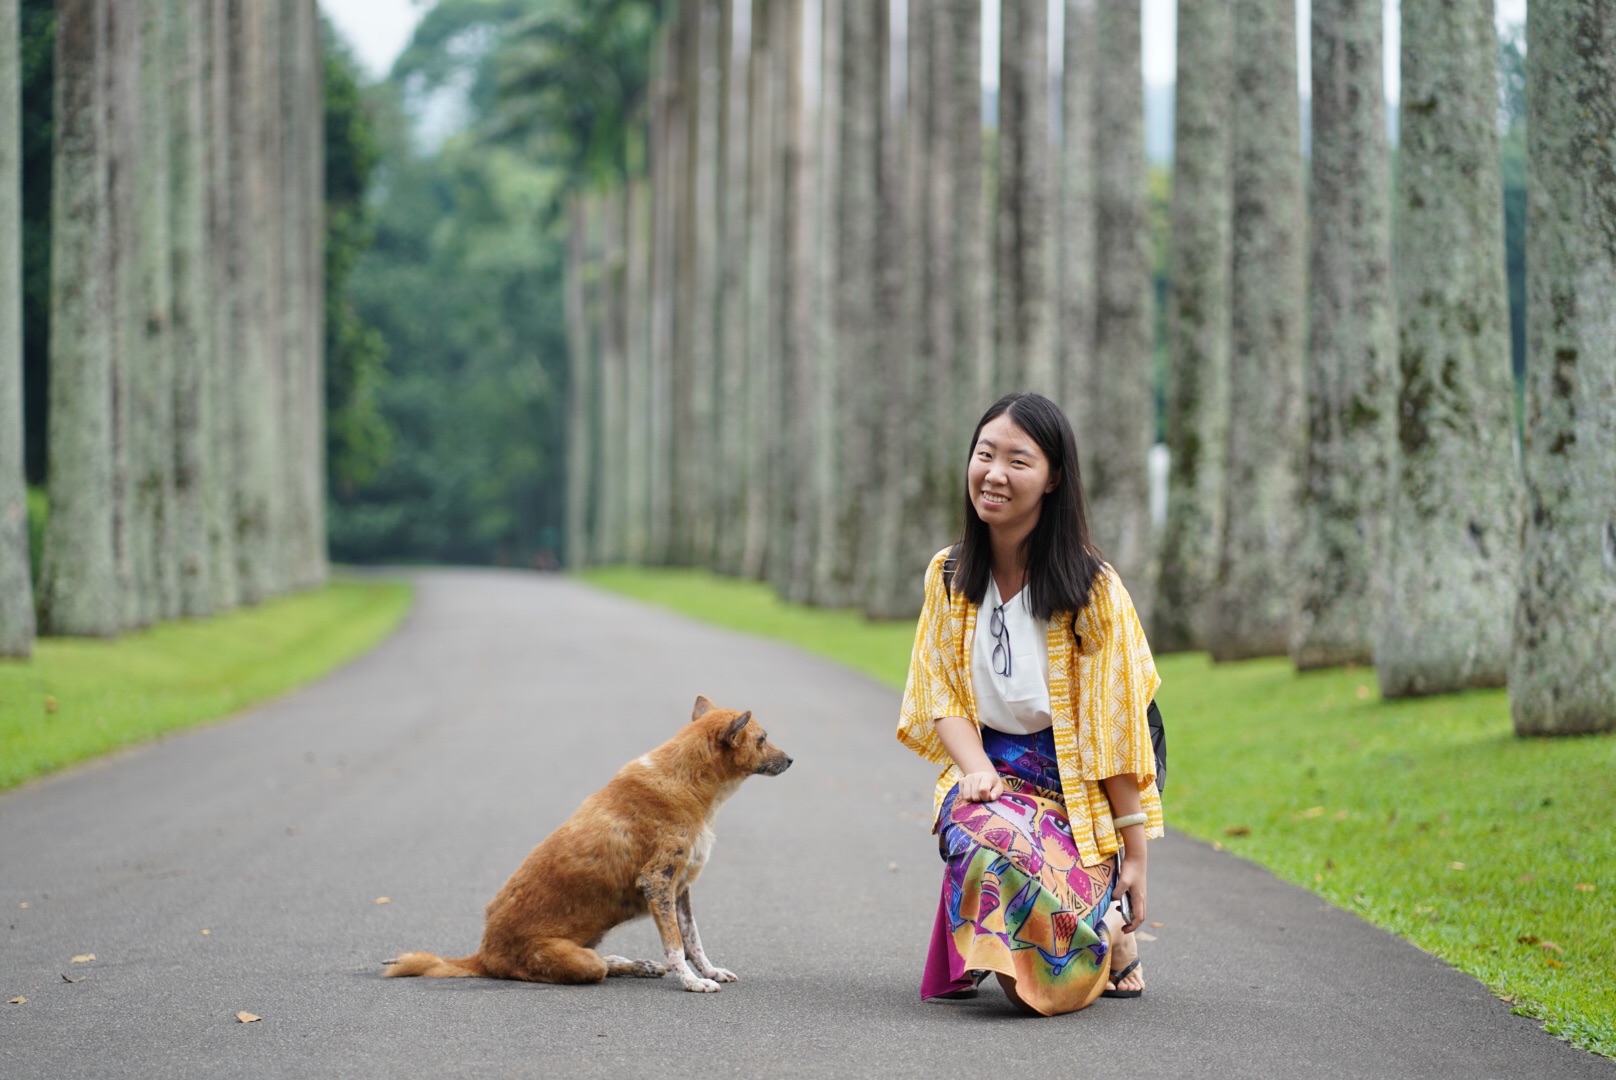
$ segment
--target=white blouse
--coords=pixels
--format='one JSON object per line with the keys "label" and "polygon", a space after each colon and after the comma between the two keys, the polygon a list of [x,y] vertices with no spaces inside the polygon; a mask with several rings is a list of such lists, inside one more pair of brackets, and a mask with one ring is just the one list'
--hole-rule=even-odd
{"label": "white blouse", "polygon": [[[990,573],[987,593],[978,608],[972,652],[972,677],[979,722],[998,731],[1014,734],[1033,734],[1052,726],[1049,686],[1048,621],[1036,619],[1027,607],[1025,587],[1005,604]],[[1001,608],[1010,648],[1010,674],[999,674],[993,663],[994,646],[1004,641],[1004,634],[997,637],[992,633],[993,613]]]}

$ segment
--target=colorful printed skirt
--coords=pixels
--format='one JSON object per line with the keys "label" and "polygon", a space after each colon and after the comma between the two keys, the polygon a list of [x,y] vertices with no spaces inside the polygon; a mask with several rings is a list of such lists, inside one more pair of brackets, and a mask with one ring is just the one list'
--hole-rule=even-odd
{"label": "colorful printed skirt", "polygon": [[971,987],[990,970],[1015,981],[1015,996],[1039,1014],[1052,1015],[1083,1009],[1101,993],[1109,971],[1108,946],[1100,924],[1110,905],[1117,864],[1113,858],[1091,867],[1083,866],[1072,836],[1061,791],[1052,730],[1016,736],[983,727],[983,747],[1004,780],[1005,794],[988,804],[959,801],[957,786],[946,795],[939,817],[939,848],[946,865],[938,913],[921,989],[923,999]]}

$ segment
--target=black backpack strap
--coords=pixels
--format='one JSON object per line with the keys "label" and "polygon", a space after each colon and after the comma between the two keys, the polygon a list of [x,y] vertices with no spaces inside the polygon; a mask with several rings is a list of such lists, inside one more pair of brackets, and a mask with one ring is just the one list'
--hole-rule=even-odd
{"label": "black backpack strap", "polygon": [[1159,792],[1164,789],[1166,768],[1166,742],[1163,720],[1156,702],[1152,699],[1147,708],[1147,718],[1155,762],[1156,784]]}
{"label": "black backpack strap", "polygon": [[942,577],[945,590],[951,594],[953,590],[953,581],[954,575],[958,568],[960,549],[960,544],[955,544],[951,549],[942,566]]}

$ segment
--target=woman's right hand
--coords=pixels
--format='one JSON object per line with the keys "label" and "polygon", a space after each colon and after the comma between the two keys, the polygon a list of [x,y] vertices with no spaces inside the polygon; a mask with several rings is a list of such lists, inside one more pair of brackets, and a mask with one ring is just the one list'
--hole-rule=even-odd
{"label": "woman's right hand", "polygon": [[1002,777],[995,771],[982,771],[964,774],[959,783],[959,796],[969,802],[988,802],[999,798],[1005,792]]}

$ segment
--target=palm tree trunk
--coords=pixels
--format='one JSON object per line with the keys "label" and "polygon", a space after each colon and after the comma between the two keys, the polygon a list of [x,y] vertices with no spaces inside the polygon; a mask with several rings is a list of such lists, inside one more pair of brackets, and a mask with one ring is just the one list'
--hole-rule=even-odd
{"label": "palm tree trunk", "polygon": [[274,426],[279,413],[278,395],[270,374],[268,285],[275,264],[259,241],[270,234],[266,182],[266,102],[264,7],[262,0],[229,0],[230,88],[229,104],[231,196],[229,246],[234,297],[232,319],[237,356],[229,377],[237,486],[234,519],[239,597],[244,604],[256,604],[274,594],[272,525],[275,505]]}
{"label": "palm tree trunk", "polygon": [[137,628],[149,622],[145,602],[152,584],[144,574],[146,539],[142,534],[139,448],[134,429],[140,336],[145,332],[140,312],[138,202],[136,181],[142,145],[140,126],[140,74],[142,2],[107,5],[108,62],[105,72],[109,165],[107,205],[111,245],[108,254],[112,406],[113,530],[121,625]]}
{"label": "palm tree trunk", "polygon": [[588,566],[591,549],[591,492],[594,470],[599,467],[593,456],[594,433],[592,429],[594,360],[587,306],[588,220],[584,195],[574,195],[568,205],[568,241],[564,280],[564,309],[568,348],[567,472],[564,557],[567,568],[575,570]]}
{"label": "palm tree trunk", "polygon": [[105,0],[63,0],[58,4],[55,50],[52,264],[52,335],[50,345],[49,495],[51,510],[44,537],[39,588],[40,629],[45,633],[114,636],[122,624],[113,532],[112,366],[110,352],[110,223],[107,213],[109,143],[106,125],[107,13]]}
{"label": "palm tree trunk", "polygon": [[996,384],[1000,392],[1029,389],[1048,394],[1060,393],[1056,381],[1052,283],[1054,204],[1049,109],[1048,17],[1046,0],[1001,0],[998,166]]}
{"label": "palm tree trunk", "polygon": [[652,210],[653,217],[649,346],[649,498],[648,561],[659,566],[672,561],[673,493],[673,341],[677,240],[675,224],[677,187],[682,153],[682,116],[674,91],[675,37],[666,26],[659,33],[653,58],[651,148]]}
{"label": "palm tree trunk", "polygon": [[625,509],[623,553],[626,562],[638,565],[646,563],[649,549],[650,501],[650,386],[648,324],[651,272],[651,235],[650,188],[645,178],[632,178],[626,188],[627,231],[625,245],[626,272],[625,321],[625,458],[624,497]]}
{"label": "palm tree trunk", "polygon": [[591,322],[593,336],[598,340],[596,415],[599,421],[595,455],[599,466],[594,475],[596,526],[592,539],[592,562],[600,566],[621,563],[624,510],[623,486],[626,455],[624,451],[626,361],[623,334],[624,249],[623,234],[625,226],[621,189],[590,196],[596,208],[594,315]]}
{"label": "palm tree trunk", "polygon": [[882,106],[877,5],[848,2],[841,5],[839,126],[837,203],[831,228],[836,232],[834,283],[835,361],[835,425],[832,495],[835,511],[821,520],[812,603],[836,608],[854,603],[867,522],[868,471],[874,456],[874,430],[880,416],[878,387],[881,369],[876,359],[875,310],[880,110]]}
{"label": "palm tree trunk", "polygon": [[1390,699],[1505,683],[1519,560],[1520,480],[1515,458],[1496,108],[1496,35],[1491,1],[1460,5],[1435,0],[1404,0],[1396,270],[1400,380],[1388,568],[1389,594],[1377,630],[1375,657],[1382,694]]}
{"label": "palm tree trunk", "polygon": [[17,0],[0,0],[0,657],[26,657],[31,654],[36,630],[31,574],[23,451],[21,265],[21,134],[19,16]]}
{"label": "palm tree trunk", "polygon": [[170,538],[174,546],[178,614],[193,617],[210,615],[214,609],[209,559],[207,501],[214,476],[206,436],[212,420],[205,376],[209,344],[206,331],[211,302],[212,275],[207,264],[207,161],[204,143],[203,32],[205,0],[172,0],[165,62],[174,79],[169,104],[170,211],[171,215],[173,443],[174,478]]}
{"label": "palm tree trunk", "polygon": [[[956,4],[933,5],[925,21],[925,83],[911,97],[922,139],[918,227],[923,248],[918,307],[919,332],[920,400],[915,422],[922,442],[923,476],[917,542],[927,558],[951,538],[957,526],[958,494],[963,481],[959,415],[972,388],[960,380],[960,346],[954,337],[959,316],[959,231],[962,225],[961,178],[956,174],[962,105],[957,92],[958,41]],[[899,569],[900,586],[920,588],[920,574],[911,583],[900,580],[906,571]]]}
{"label": "palm tree trunk", "polygon": [[325,172],[324,61],[318,0],[299,0],[302,6],[300,63],[305,74],[301,76],[302,228],[304,253],[302,330],[305,336],[305,439],[299,455],[304,465],[305,535],[304,586],[319,586],[328,580],[329,566],[326,535],[325,394]]}
{"label": "palm tree trunk", "polygon": [[901,518],[913,511],[921,477],[920,462],[912,453],[916,445],[910,388],[916,374],[914,328],[905,304],[905,280],[911,272],[911,246],[904,205],[905,144],[910,126],[895,83],[897,66],[895,53],[907,29],[894,18],[891,3],[877,4],[877,69],[880,103],[877,141],[877,201],[875,311],[872,340],[872,388],[878,397],[877,421],[872,430],[873,456],[866,465],[866,528],[858,561],[857,600],[868,618],[883,618],[893,605]]}
{"label": "palm tree trunk", "polygon": [[791,568],[787,554],[798,518],[799,486],[792,480],[801,464],[792,458],[805,425],[787,415],[802,361],[792,306],[798,294],[797,263],[799,234],[792,219],[801,193],[798,170],[804,116],[802,90],[802,0],[777,0],[767,6],[766,55],[768,112],[763,129],[768,148],[769,183],[776,189],[767,204],[765,268],[767,293],[759,316],[765,320],[766,354],[759,357],[757,399],[761,422],[758,431],[762,476],[757,509],[761,531],[758,559],[768,579],[782,596],[789,593]]}
{"label": "palm tree trunk", "polygon": [[744,356],[732,358],[726,369],[726,383],[740,394],[744,407],[735,427],[742,457],[739,464],[742,505],[740,520],[743,541],[738,572],[753,579],[778,569],[780,563],[766,564],[771,520],[770,478],[772,381],[778,349],[773,314],[773,227],[781,194],[778,180],[780,165],[774,142],[775,96],[780,79],[770,51],[770,26],[778,19],[775,9],[787,0],[752,0],[748,44],[748,144],[744,299],[738,308],[744,312]]}
{"label": "palm tree trunk", "polygon": [[1100,51],[1095,0],[1064,0],[1061,140],[1060,144],[1058,296],[1059,400],[1078,433],[1089,432],[1095,399],[1095,336],[1097,269],[1095,229],[1096,109]]}
{"label": "palm tree trunk", "polygon": [[1140,10],[1137,4],[1102,3],[1097,11],[1095,39],[1106,44],[1096,52],[1096,127],[1104,136],[1095,144],[1095,249],[1104,269],[1097,268],[1093,383],[1086,389],[1093,403],[1078,439],[1095,540],[1127,584],[1140,611],[1150,611],[1152,590],[1148,458],[1155,431],[1152,316],[1152,278],[1146,203]]}
{"label": "palm tree trunk", "polygon": [[263,414],[259,426],[264,508],[263,583],[266,597],[277,595],[287,590],[289,549],[287,464],[289,447],[288,418],[292,410],[288,387],[290,366],[282,321],[284,298],[284,246],[286,197],[281,166],[285,120],[282,91],[281,0],[261,0],[258,17],[261,48],[255,59],[259,82],[255,108],[258,168],[259,238],[256,248],[261,258],[258,307],[261,371],[266,393],[257,406]]}
{"label": "palm tree trunk", "polygon": [[963,445],[995,394],[997,364],[994,339],[992,237],[983,135],[982,40],[982,6],[979,0],[951,0],[953,59],[947,90],[950,101],[952,154],[938,163],[953,176],[957,223],[955,231],[954,384],[957,388],[952,450],[956,497],[963,492],[963,476],[969,448]]}
{"label": "palm tree trunk", "polygon": [[172,305],[172,252],[170,205],[168,5],[165,0],[136,0],[127,9],[140,12],[138,149],[135,164],[136,245],[134,254],[138,303],[129,314],[132,349],[128,380],[133,410],[129,439],[135,505],[139,593],[138,620],[142,625],[179,615],[179,604],[174,511],[174,465]]}
{"label": "palm tree trunk", "polygon": [[717,315],[714,327],[714,360],[717,391],[714,437],[719,459],[715,477],[715,516],[718,524],[713,561],[714,569],[729,576],[739,574],[745,545],[744,512],[746,439],[743,418],[745,411],[746,331],[744,291],[747,252],[745,243],[747,216],[747,61],[750,51],[750,36],[739,42],[738,14],[743,0],[720,0],[717,64],[719,72],[718,183],[715,215],[717,231]]}
{"label": "palm tree trunk", "polygon": [[1386,499],[1394,420],[1395,331],[1390,262],[1390,174],[1386,143],[1381,37],[1382,15],[1380,0],[1316,0],[1312,10],[1312,231],[1307,460],[1298,576],[1299,602],[1290,653],[1298,669],[1371,663],[1379,568],[1385,553]]}
{"label": "palm tree trunk", "polygon": [[1305,322],[1305,219],[1300,147],[1293,3],[1288,0],[1237,0],[1234,7],[1235,56],[1231,169],[1233,192],[1231,302],[1230,416],[1225,512],[1211,655],[1218,661],[1287,653],[1293,608],[1295,521],[1302,425],[1302,381]]}
{"label": "palm tree trunk", "polygon": [[1217,543],[1222,531],[1229,382],[1231,192],[1229,188],[1233,29],[1229,0],[1181,0],[1178,10],[1172,229],[1167,436],[1170,458],[1167,519],[1162,539],[1158,586],[1150,624],[1152,648],[1164,652],[1207,647],[1209,619],[1218,563]]}
{"label": "palm tree trunk", "polygon": [[1530,154],[1528,249],[1528,392],[1523,456],[1527,495],[1524,545],[1508,678],[1515,731],[1523,736],[1616,730],[1616,636],[1610,632],[1616,601],[1616,342],[1610,323],[1616,308],[1616,140],[1616,26],[1607,3],[1578,0],[1528,8],[1528,94]]}
{"label": "palm tree trunk", "polygon": [[232,36],[229,0],[203,0],[204,109],[207,210],[207,265],[212,285],[204,343],[203,396],[205,400],[204,456],[210,460],[211,481],[206,490],[207,539],[213,610],[226,611],[241,603],[236,517],[240,477],[239,440],[234,391],[240,356],[239,288],[233,240],[237,189],[232,165],[236,156],[232,118]]}
{"label": "palm tree trunk", "polygon": [[819,91],[812,118],[800,117],[801,126],[791,130],[798,158],[812,159],[817,185],[794,184],[792,208],[806,219],[793,245],[795,271],[793,286],[807,323],[804,339],[798,342],[796,395],[803,422],[795,428],[797,442],[781,450],[795,458],[798,474],[788,545],[770,554],[769,569],[777,593],[793,603],[813,602],[821,573],[818,545],[834,534],[839,511],[838,476],[840,440],[846,418],[840,411],[841,359],[837,352],[835,265],[838,237],[837,216],[843,182],[838,165],[841,153],[843,18],[844,0],[820,0],[818,50],[814,72]]}

